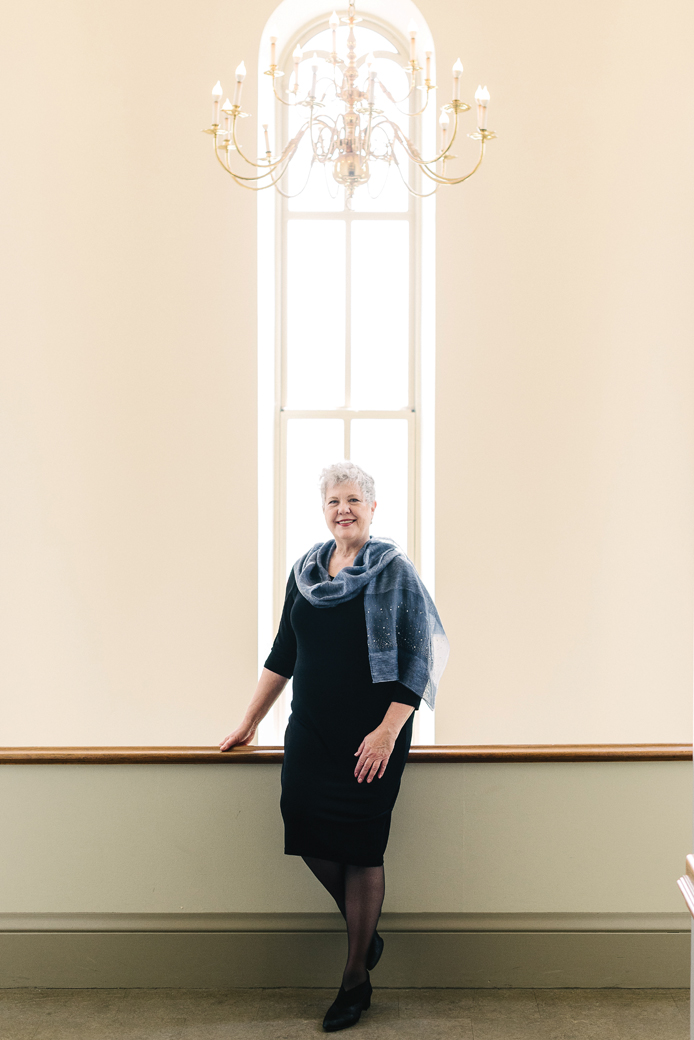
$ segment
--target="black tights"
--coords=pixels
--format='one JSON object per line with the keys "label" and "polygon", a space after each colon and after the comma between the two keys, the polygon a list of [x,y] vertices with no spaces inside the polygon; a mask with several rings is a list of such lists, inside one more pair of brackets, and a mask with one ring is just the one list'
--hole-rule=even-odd
{"label": "black tights", "polygon": [[304,860],[314,874],[332,896],[346,921],[348,936],[348,957],[342,980],[345,989],[351,989],[366,980],[366,957],[380,914],[385,892],[384,866],[368,867],[340,863],[335,861],[303,856]]}

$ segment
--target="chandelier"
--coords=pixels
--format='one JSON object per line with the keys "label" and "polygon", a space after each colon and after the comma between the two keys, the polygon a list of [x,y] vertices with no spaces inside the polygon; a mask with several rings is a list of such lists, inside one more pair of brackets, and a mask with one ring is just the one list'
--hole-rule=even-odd
{"label": "chandelier", "polygon": [[[316,163],[332,173],[333,181],[345,189],[345,205],[349,210],[355,190],[370,181],[376,163],[395,168],[412,196],[426,197],[435,193],[440,185],[459,184],[471,177],[483,162],[486,142],[497,135],[487,128],[488,90],[480,86],[475,93],[477,130],[467,136],[479,142],[479,153],[474,167],[462,176],[447,175],[446,163],[455,158],[451,150],[458,134],[460,117],[472,107],[460,99],[460,83],[463,67],[459,58],[453,67],[452,99],[440,107],[438,153],[425,159],[414,142],[406,135],[397,118],[398,113],[407,120],[424,115],[432,92],[437,89],[431,80],[431,52],[426,52],[424,70],[417,60],[417,26],[411,21],[409,28],[409,61],[401,66],[408,88],[397,100],[379,76],[373,54],[357,56],[355,26],[361,20],[355,13],[354,0],[350,0],[348,14],[340,19],[334,11],[329,21],[333,49],[319,59],[317,52],[306,59],[298,46],[294,53],[293,81],[284,98],[280,89],[283,75],[276,61],[277,38],[271,37],[271,61],[265,75],[270,77],[275,98],[286,108],[305,110],[299,127],[278,155],[273,155],[268,125],[263,123],[265,155],[255,160],[243,151],[237,135],[238,120],[248,114],[241,111],[241,94],[246,71],[243,61],[237,68],[234,99],[221,104],[223,89],[218,81],[213,90],[213,122],[204,132],[212,135],[216,159],[239,186],[256,191],[273,186],[286,198],[299,194],[303,188],[290,194],[281,183],[305,136],[311,144],[308,177]],[[310,59],[312,73],[305,97],[299,97],[300,65]],[[337,32],[340,23],[348,27],[346,56],[338,55]],[[387,97],[393,119],[377,105],[377,93]],[[328,76],[317,76],[321,60],[332,67]],[[411,183],[412,170],[418,170],[422,178]],[[234,155],[247,164],[241,173]],[[425,191],[427,180],[434,185]],[[418,83],[424,71],[424,83]]]}

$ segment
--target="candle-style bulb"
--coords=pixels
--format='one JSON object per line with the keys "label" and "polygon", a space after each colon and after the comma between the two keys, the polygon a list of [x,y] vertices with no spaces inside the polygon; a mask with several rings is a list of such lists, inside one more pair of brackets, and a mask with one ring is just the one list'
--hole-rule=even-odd
{"label": "candle-style bulb", "polygon": [[449,128],[449,118],[445,108],[442,107],[439,119],[439,123],[441,130],[441,146],[442,152],[447,151],[448,145],[447,137]]}
{"label": "candle-style bulb", "polygon": [[232,105],[229,99],[230,98],[226,98],[225,103],[221,106],[223,112],[227,113],[231,112],[232,108]]}
{"label": "candle-style bulb", "polygon": [[233,106],[240,106],[243,82],[246,75],[246,69],[243,60],[236,69],[236,82],[233,101]]}
{"label": "candle-style bulb", "polygon": [[369,52],[365,59],[365,64],[369,70],[373,64],[374,60],[375,60],[373,52]]}
{"label": "candle-style bulb", "polygon": [[463,66],[459,57],[453,67],[453,100],[456,101],[460,100],[460,80],[463,70]]}
{"label": "candle-style bulb", "polygon": [[303,52],[300,46],[298,44],[293,53],[293,58],[296,63],[301,62],[303,58]]}
{"label": "candle-style bulb", "polygon": [[416,38],[418,30],[416,23],[412,20],[411,20],[408,27],[408,31],[410,40],[410,61],[414,64],[416,57]]}
{"label": "candle-style bulb", "polygon": [[213,111],[212,120],[213,126],[217,126],[219,123],[219,112],[220,100],[223,94],[223,90],[220,81],[217,81],[212,91],[213,105]]}
{"label": "candle-style bulb", "polygon": [[339,18],[334,10],[329,20],[329,24],[332,28],[336,28],[339,24]]}
{"label": "candle-style bulb", "polygon": [[372,105],[374,101],[375,85],[377,77],[377,73],[375,69],[373,69],[369,72],[368,85],[368,102]]}
{"label": "candle-style bulb", "polygon": [[485,85],[484,89],[480,84],[475,93],[475,99],[477,103],[477,117],[479,129],[486,130],[487,126],[487,107],[490,95]]}
{"label": "candle-style bulb", "polygon": [[309,92],[309,99],[313,100],[316,98],[317,80],[317,74],[319,61],[316,53],[315,52],[311,61],[312,75],[311,84]]}

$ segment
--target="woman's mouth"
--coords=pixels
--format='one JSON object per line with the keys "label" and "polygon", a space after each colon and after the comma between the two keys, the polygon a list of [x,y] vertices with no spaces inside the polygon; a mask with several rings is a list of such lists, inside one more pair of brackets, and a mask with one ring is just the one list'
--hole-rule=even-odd
{"label": "woman's mouth", "polygon": [[341,526],[345,527],[350,525],[356,521],[353,519],[348,519],[346,520],[338,520],[337,523]]}

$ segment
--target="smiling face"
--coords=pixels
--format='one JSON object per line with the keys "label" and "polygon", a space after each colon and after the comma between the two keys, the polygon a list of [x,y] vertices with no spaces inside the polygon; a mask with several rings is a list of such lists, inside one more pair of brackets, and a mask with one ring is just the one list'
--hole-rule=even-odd
{"label": "smiling face", "polygon": [[346,550],[359,549],[369,538],[369,528],[377,503],[369,504],[357,483],[343,483],[329,488],[326,495],[324,514],[328,528],[341,549]]}

